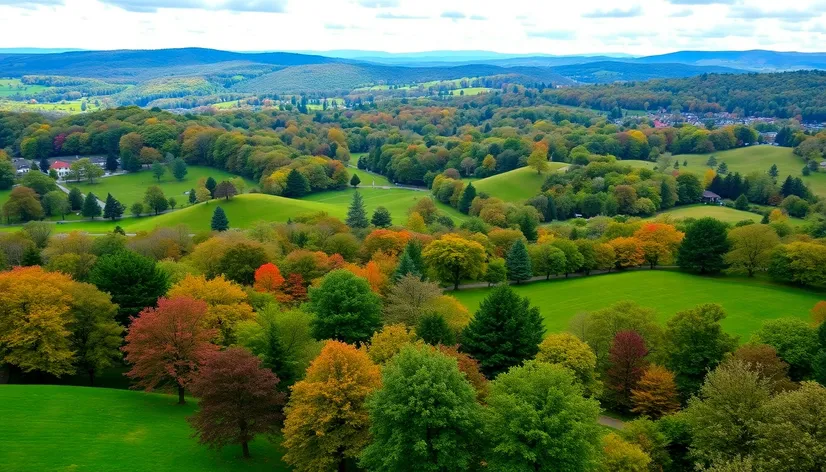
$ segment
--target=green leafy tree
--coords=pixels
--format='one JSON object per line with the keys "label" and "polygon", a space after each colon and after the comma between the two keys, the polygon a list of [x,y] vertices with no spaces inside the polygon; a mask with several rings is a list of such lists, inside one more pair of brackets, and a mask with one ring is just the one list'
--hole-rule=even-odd
{"label": "green leafy tree", "polygon": [[810,376],[820,347],[817,330],[802,320],[791,318],[782,318],[784,319],[766,320],[754,336],[756,341],[771,346],[777,351],[777,355],[784,361],[789,364],[789,374],[792,380],[800,381]]}
{"label": "green leafy tree", "polygon": [[522,366],[515,367],[497,377],[490,385],[490,393],[487,398],[487,408],[484,416],[485,426],[484,430],[491,446],[484,457],[490,470],[559,471],[588,471],[597,469],[600,457],[601,433],[596,421],[600,409],[597,400],[584,398],[582,387],[575,379],[571,371],[562,366],[535,361],[528,361]]}
{"label": "green leafy tree", "polygon": [[166,172],[167,171],[166,166],[159,162],[152,163],[151,171],[153,175],[159,183]]}
{"label": "green leafy tree", "polygon": [[698,390],[708,370],[716,367],[728,353],[734,351],[738,339],[724,332],[720,324],[726,315],[721,306],[714,304],[704,304],[690,310],[679,312],[668,321],[665,333],[665,345],[666,365],[675,375],[677,386],[683,398],[687,398]]}
{"label": "green leafy tree", "polygon": [[525,280],[529,280],[532,275],[531,259],[529,255],[526,246],[519,238],[511,247],[507,255],[506,263],[508,278],[519,283]]}
{"label": "green leafy tree", "polygon": [[24,222],[42,218],[43,216],[43,209],[36,193],[32,189],[22,186],[18,186],[12,190],[7,201],[3,205],[3,214],[9,224],[14,219]]}
{"label": "green leafy tree", "polygon": [[76,283],[67,288],[72,296],[71,309],[73,320],[70,325],[70,342],[75,355],[75,365],[79,371],[86,373],[89,377],[90,385],[94,385],[95,377],[100,370],[111,366],[121,358],[121,351],[123,327],[114,321],[118,307],[112,303],[110,295],[100,291],[93,285],[82,283]]}
{"label": "green leafy tree", "polygon": [[85,217],[92,219],[103,214],[97,198],[93,193],[89,192],[85,197],[81,213]]}
{"label": "green leafy tree", "polygon": [[147,189],[144,198],[144,202],[147,208],[152,211],[157,215],[167,210],[169,205],[168,200],[159,186],[153,185]]}
{"label": "green leafy tree", "polygon": [[129,323],[129,317],[136,316],[143,308],[155,306],[158,298],[164,295],[169,287],[168,275],[157,268],[154,261],[130,251],[123,250],[113,254],[103,256],[98,259],[89,276],[89,281],[103,291],[109,293],[112,297],[112,301],[118,305],[118,322],[125,325]]}
{"label": "green leafy tree", "polygon": [[460,199],[458,207],[459,211],[464,214],[468,214],[473,200],[476,198],[477,192],[471,181],[465,188]]}
{"label": "green leafy tree", "polygon": [[380,206],[375,209],[372,217],[371,222],[375,227],[382,228],[386,228],[392,226],[392,217],[389,211],[384,206]]}
{"label": "green leafy tree", "polygon": [[65,215],[71,211],[70,204],[67,196],[63,191],[55,190],[48,193],[42,197],[41,202],[44,212],[46,216],[61,216],[61,219],[65,219]]}
{"label": "green leafy tree", "polygon": [[178,159],[173,160],[171,164],[172,174],[178,181],[182,181],[184,179],[188,172],[187,166],[184,160],[180,158],[176,158]]}
{"label": "green leafy tree", "polygon": [[455,334],[450,328],[442,315],[437,313],[433,313],[421,316],[415,330],[417,336],[426,343],[433,345],[443,345],[450,346],[455,344],[456,340]]}
{"label": "green leafy tree", "polygon": [[498,286],[482,302],[474,317],[462,334],[462,350],[479,361],[481,370],[490,378],[536,355],[545,331],[539,309],[530,305],[529,299],[518,296],[509,286]]}
{"label": "green leafy tree", "polygon": [[300,198],[310,192],[310,184],[308,179],[296,169],[292,169],[287,176],[286,183],[283,193],[283,196],[291,198]]}
{"label": "green leafy tree", "polygon": [[566,266],[566,258],[564,253],[558,248],[549,243],[542,243],[544,244],[532,245],[529,249],[533,273],[537,275],[545,275],[549,281],[551,275],[556,275],[565,272]]}
{"label": "green leafy tree", "polygon": [[224,210],[219,206],[215,208],[211,221],[211,228],[213,231],[217,231],[221,232],[229,229],[229,221]]}
{"label": "green leafy tree", "polygon": [[220,259],[217,265],[218,272],[222,273],[230,280],[242,285],[252,285],[255,280],[255,273],[260,267],[269,262],[267,255],[262,247],[244,243],[239,243],[229,248]]}
{"label": "green leafy tree", "polygon": [[206,180],[204,185],[205,187],[210,193],[211,198],[215,199],[215,190],[217,187],[217,183],[214,178],[210,176]]}
{"label": "green leafy tree", "polygon": [[367,281],[346,270],[336,270],[326,275],[318,287],[312,287],[309,292],[310,309],[316,315],[312,327],[314,337],[319,340],[334,339],[350,343],[366,342],[381,326],[381,303],[379,297],[372,292]]}
{"label": "green leafy tree", "polygon": [[366,211],[363,199],[359,191],[355,191],[352,198],[348,211],[346,220],[346,224],[352,228],[367,228],[369,224],[366,214]]}
{"label": "green leafy tree", "polygon": [[441,239],[431,242],[423,252],[423,259],[440,280],[454,284],[454,289],[458,289],[460,282],[466,278],[475,278],[483,273],[485,256],[485,249],[480,243],[465,239],[456,234],[446,234]]}
{"label": "green leafy tree", "polygon": [[350,181],[350,185],[355,188],[358,187],[361,182],[361,180],[358,175],[354,173]]}
{"label": "green leafy tree", "polygon": [[725,256],[730,246],[726,224],[720,221],[710,217],[697,220],[688,227],[678,252],[677,263],[681,268],[701,273],[717,273],[725,268]]}
{"label": "green leafy tree", "polygon": [[103,217],[113,220],[119,219],[123,214],[125,210],[124,206],[110,194],[107,194],[107,199],[106,199],[103,211]]}
{"label": "green leafy tree", "polygon": [[457,361],[427,346],[406,346],[384,368],[382,372],[382,387],[367,400],[371,421],[372,443],[366,447],[361,456],[360,467],[377,472],[440,472],[473,470],[478,464],[478,444],[481,439],[480,432],[481,407],[476,401],[476,392],[458,368]]}
{"label": "green leafy tree", "polygon": [[144,205],[140,202],[134,202],[130,207],[130,213],[135,217],[140,217],[144,212]]}
{"label": "green leafy tree", "polygon": [[16,169],[9,159],[0,158],[0,190],[6,190],[11,189],[14,184],[16,176]]}
{"label": "green leafy tree", "polygon": [[508,280],[507,273],[506,260],[499,258],[495,258],[490,261],[487,266],[484,277],[484,281],[487,282],[489,287],[492,285],[497,285]]}
{"label": "green leafy tree", "polygon": [[80,190],[76,187],[72,187],[70,190],[68,198],[69,198],[70,207],[71,211],[80,211],[83,206],[83,196]]}
{"label": "green leafy tree", "polygon": [[749,209],[749,202],[747,196],[744,194],[740,194],[740,195],[735,201],[735,207],[737,210],[746,211]]}
{"label": "green leafy tree", "polygon": [[699,178],[695,175],[690,173],[682,173],[676,178],[677,188],[677,203],[681,205],[686,205],[700,202],[704,190],[703,185]]}
{"label": "green leafy tree", "polygon": [[585,259],[574,242],[566,239],[556,238],[551,244],[563,252],[565,256],[565,267],[564,271],[566,279],[570,273],[574,273],[580,270],[583,266]]}

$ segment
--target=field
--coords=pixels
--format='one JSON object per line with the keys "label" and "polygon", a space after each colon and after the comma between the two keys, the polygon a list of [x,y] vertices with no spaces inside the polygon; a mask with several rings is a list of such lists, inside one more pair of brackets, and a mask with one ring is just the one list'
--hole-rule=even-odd
{"label": "field", "polygon": [[377,186],[392,186],[393,184],[385,177],[379,174],[372,173],[352,167],[348,167],[347,170],[352,176],[353,174],[358,175],[361,181],[359,187],[368,187],[374,184]]}
{"label": "field", "polygon": [[0,390],[0,404],[4,404],[3,419],[0,423],[0,463],[4,472],[75,471],[100,471],[119,472],[144,471],[163,472],[210,471],[223,472],[246,471],[289,471],[280,459],[282,454],[278,447],[262,438],[250,444],[252,459],[240,459],[240,446],[228,447],[218,451],[209,450],[191,437],[192,431],[185,419],[195,411],[193,401],[184,407],[176,405],[176,397],[125,390],[35,385],[1,385]]}
{"label": "field", "polygon": [[[28,112],[49,112],[72,113],[82,113],[81,107],[82,100],[67,101],[63,101],[55,103],[31,103],[19,101],[4,100],[0,100],[0,111]],[[87,112],[96,111],[100,108],[94,106],[93,100],[87,103]]]}
{"label": "field", "polygon": [[[546,178],[546,174],[539,175],[536,171],[528,167],[523,167],[518,169],[493,176],[473,182],[478,192],[484,192],[491,196],[512,202],[523,201],[535,196],[539,193]],[[568,165],[564,163],[550,162],[550,167],[551,171],[556,171]]]}
{"label": "field", "polygon": [[[231,179],[238,176],[227,172],[204,166],[189,166],[187,174],[183,181],[179,181],[172,176],[170,172],[166,173],[159,183],[149,170],[99,179],[94,184],[69,182],[65,184],[69,188],[77,186],[84,194],[91,191],[103,201],[106,197],[107,193],[111,193],[118,200],[127,207],[127,212],[130,205],[136,202],[142,202],[147,188],[153,185],[159,185],[167,197],[175,197],[179,205],[186,203],[188,198],[184,193],[196,187],[199,179],[211,176],[218,182]],[[254,181],[247,180],[247,191],[256,185]]]}
{"label": "field", "polygon": [[483,93],[488,93],[494,89],[483,87],[469,87],[467,88],[463,88],[457,89],[453,91],[454,96],[457,95],[474,96]]}
{"label": "field", "polygon": [[666,215],[676,219],[712,217],[721,221],[733,224],[745,220],[750,220],[759,223],[763,217],[758,214],[715,205],[693,205],[691,206],[677,207],[667,211],[658,214],[657,216]]}
{"label": "field", "polygon": [[[775,284],[761,280],[751,280],[735,277],[703,277],[667,270],[642,270],[613,274],[557,280],[515,286],[515,290],[522,296],[527,296],[533,305],[539,306],[549,332],[567,331],[571,318],[580,313],[601,309],[623,300],[630,300],[657,310],[659,319],[663,323],[675,313],[705,303],[717,303],[722,305],[728,315],[721,325],[727,332],[740,336],[741,341],[747,341],[764,321],[782,317],[793,317],[809,321],[809,312],[815,303],[826,297],[815,292]],[[451,293],[474,313],[488,292],[488,288]]]}
{"label": "field", "polygon": [[[715,156],[718,163],[725,162],[731,172],[739,172],[744,175],[754,172],[767,173],[773,164],[777,165],[779,172],[778,182],[782,183],[786,176],[801,177],[803,181],[810,185],[812,191],[819,195],[826,195],[826,173],[814,173],[807,177],[803,177],[801,172],[805,162],[793,153],[791,148],[765,145],[759,145],[702,155],[675,155],[674,158],[680,162],[681,169],[699,174],[703,173],[709,168],[705,165],[711,155]],[[688,167],[682,167],[683,161],[688,161]]]}
{"label": "field", "polygon": [[25,85],[18,79],[0,79],[0,97],[13,97],[19,94],[21,95],[26,94],[32,94],[41,92],[49,88],[41,85]]}

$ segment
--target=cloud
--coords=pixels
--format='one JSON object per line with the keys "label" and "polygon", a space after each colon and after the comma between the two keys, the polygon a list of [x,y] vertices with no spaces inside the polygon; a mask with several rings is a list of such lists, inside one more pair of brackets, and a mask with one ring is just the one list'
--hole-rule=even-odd
{"label": "cloud", "polygon": [[628,18],[641,16],[643,12],[641,7],[637,5],[625,10],[620,9],[604,10],[597,10],[583,14],[582,17],[587,18]]}
{"label": "cloud", "polygon": [[324,28],[330,30],[343,30],[348,29],[347,26],[339,24],[326,24],[325,23]]}
{"label": "cloud", "polygon": [[441,14],[441,18],[445,18],[454,20],[463,19],[467,16],[463,13],[455,11],[446,11]]}
{"label": "cloud", "polygon": [[473,15],[469,17],[470,20],[479,21],[483,21],[487,20],[487,17],[479,15]]}
{"label": "cloud", "polygon": [[363,7],[368,8],[391,8],[399,6],[399,0],[358,0],[357,3]]}
{"label": "cloud", "polygon": [[681,18],[688,17],[693,15],[693,11],[690,9],[684,9],[673,13],[669,15],[669,17],[676,18]]}
{"label": "cloud", "polygon": [[556,40],[571,40],[576,39],[577,36],[575,31],[563,30],[548,30],[544,31],[533,31],[527,32],[527,36],[531,38],[538,38]]}
{"label": "cloud", "polygon": [[380,13],[376,15],[377,19],[402,20],[423,20],[430,18],[426,16],[404,15],[389,13]]}
{"label": "cloud", "polygon": [[16,0],[0,0],[0,6],[5,5],[28,9],[35,9],[41,6],[61,6],[65,4],[64,0],[22,0],[24,1]]}
{"label": "cloud", "polygon": [[160,9],[198,9],[218,11],[281,13],[285,11],[287,0],[218,0],[214,1],[198,0],[98,0],[103,3],[115,6],[131,12],[148,13],[153,13]]}
{"label": "cloud", "polygon": [[738,3],[739,0],[667,0],[667,2],[676,5],[714,5],[718,4],[727,5],[732,5]]}
{"label": "cloud", "polygon": [[703,30],[691,29],[679,29],[676,31],[679,36],[687,38],[710,39],[720,39],[730,37],[752,37],[755,33],[755,29],[754,25],[743,23],[741,24],[732,24]]}
{"label": "cloud", "polygon": [[821,16],[812,12],[817,11],[817,5],[813,6],[811,10],[775,10],[771,11],[749,6],[742,5],[738,5],[731,8],[728,15],[729,18],[733,18],[753,20],[762,19],[774,19],[791,22],[804,21]]}

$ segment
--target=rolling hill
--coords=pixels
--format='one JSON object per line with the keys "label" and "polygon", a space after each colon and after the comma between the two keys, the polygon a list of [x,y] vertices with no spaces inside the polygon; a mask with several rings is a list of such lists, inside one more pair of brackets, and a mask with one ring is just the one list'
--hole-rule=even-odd
{"label": "rolling hill", "polygon": [[566,65],[551,68],[557,73],[578,82],[587,83],[608,83],[620,81],[642,81],[661,78],[679,78],[695,76],[710,73],[745,73],[745,70],[716,66],[698,66],[676,63],[637,64],[617,61],[603,61]]}

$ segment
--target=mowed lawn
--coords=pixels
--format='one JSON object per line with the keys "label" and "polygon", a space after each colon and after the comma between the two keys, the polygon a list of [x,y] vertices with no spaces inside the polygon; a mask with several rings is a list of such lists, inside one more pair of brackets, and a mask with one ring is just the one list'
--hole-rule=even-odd
{"label": "mowed lawn", "polygon": [[[147,188],[153,185],[159,185],[167,197],[175,197],[179,205],[187,203],[188,196],[184,193],[196,187],[199,179],[212,177],[218,182],[232,179],[239,176],[227,172],[204,166],[188,166],[188,172],[183,181],[179,181],[168,171],[159,182],[149,170],[98,179],[93,185],[86,182],[68,182],[64,185],[68,187],[77,187],[85,194],[90,191],[104,201],[108,192],[127,207],[127,212],[130,205],[136,202],[142,202]],[[255,182],[247,179],[247,191],[256,186]]]}
{"label": "mowed lawn", "polygon": [[[675,219],[696,218],[711,217],[727,223],[734,224],[745,220],[749,220],[758,223],[762,220],[762,215],[758,214],[717,205],[706,205],[700,204],[695,205],[676,207],[658,214],[654,217],[648,219],[652,220],[664,215],[668,216]],[[799,218],[789,218],[788,223],[793,226],[801,226],[806,224],[806,220]]]}
{"label": "mowed lawn", "polygon": [[[539,194],[547,176],[547,173],[539,174],[534,170],[528,167],[524,167],[472,182],[477,192],[484,192],[491,196],[502,199],[507,202],[514,202],[523,201],[533,197]],[[567,163],[549,162],[550,168],[549,172],[555,172],[569,165]]]}
{"label": "mowed lawn", "polygon": [[0,402],[3,406],[0,424],[0,469],[4,472],[35,472],[56,471],[89,472],[105,471],[110,472],[173,472],[204,471],[208,472],[261,471],[275,472],[290,470],[281,460],[282,451],[276,445],[261,438],[250,444],[251,460],[242,460],[240,446],[231,446],[218,451],[210,450],[191,437],[192,430],[185,419],[196,411],[194,402],[179,407],[174,396],[111,389],[38,385],[0,385]]}
{"label": "mowed lawn", "polygon": [[[549,281],[514,286],[517,293],[530,299],[532,304],[539,307],[548,332],[559,332],[568,330],[570,321],[576,314],[602,309],[623,300],[631,300],[657,311],[659,320],[663,323],[677,312],[705,303],[716,303],[722,305],[728,316],[721,324],[727,332],[740,336],[741,341],[747,341],[764,321],[777,318],[792,317],[808,321],[811,308],[820,300],[826,299],[826,294],[771,283],[767,281],[733,277],[705,277],[666,270],[640,270],[621,273]],[[450,292],[474,313],[490,289]]]}

